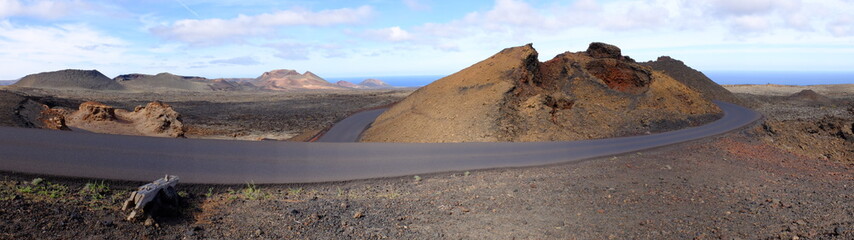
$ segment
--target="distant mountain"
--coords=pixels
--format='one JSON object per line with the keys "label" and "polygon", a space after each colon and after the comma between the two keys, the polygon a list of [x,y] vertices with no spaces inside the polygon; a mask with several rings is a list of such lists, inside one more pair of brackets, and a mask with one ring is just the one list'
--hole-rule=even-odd
{"label": "distant mountain", "polygon": [[78,89],[101,90],[123,90],[124,86],[114,81],[96,70],[76,70],[70,69],[51,72],[46,72],[28,75],[23,78],[13,85],[18,87],[41,88],[66,89]]}
{"label": "distant mountain", "polygon": [[17,82],[19,80],[0,80],[0,86],[11,85]]}
{"label": "distant mountain", "polygon": [[138,91],[208,91],[212,90],[210,83],[206,78],[190,76],[181,76],[168,73],[160,73],[156,75],[138,74],[127,74],[118,76],[112,80],[124,86],[127,90]]}
{"label": "distant mountain", "polygon": [[343,81],[339,81],[335,84],[341,87],[348,88],[355,88],[353,89],[359,88],[363,88],[362,86],[355,84],[351,82],[345,81],[341,80]]}
{"label": "distant mountain", "polygon": [[294,70],[283,69],[266,72],[257,78],[254,83],[257,86],[263,89],[270,90],[287,90],[310,89],[342,89],[343,87],[333,84],[308,71],[303,74],[300,74]]}
{"label": "distant mountain", "polygon": [[378,79],[367,79],[365,80],[364,80],[360,83],[357,85],[362,86],[367,88],[378,89],[388,88],[392,88],[394,87]]}

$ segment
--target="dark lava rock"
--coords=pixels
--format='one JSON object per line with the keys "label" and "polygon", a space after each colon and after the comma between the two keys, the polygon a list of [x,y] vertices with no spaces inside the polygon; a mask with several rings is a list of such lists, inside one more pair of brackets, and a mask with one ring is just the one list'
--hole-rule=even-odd
{"label": "dark lava rock", "polygon": [[592,42],[586,51],[591,57],[596,58],[613,58],[617,59],[621,57],[621,49],[613,45],[608,44],[600,42]]}

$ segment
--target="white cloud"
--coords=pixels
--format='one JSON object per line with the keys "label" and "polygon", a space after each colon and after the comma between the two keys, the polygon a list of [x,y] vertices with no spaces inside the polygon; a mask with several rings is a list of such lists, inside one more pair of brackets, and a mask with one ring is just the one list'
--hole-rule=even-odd
{"label": "white cloud", "polygon": [[242,57],[238,57],[223,59],[218,59],[210,61],[209,62],[210,64],[227,65],[257,65],[261,63],[251,56],[244,56]]}
{"label": "white cloud", "polygon": [[753,32],[769,30],[771,25],[771,24],[767,18],[762,16],[749,15],[745,16],[741,16],[735,17],[731,19],[732,25],[737,32]]}
{"label": "white cloud", "polygon": [[430,6],[426,4],[419,0],[402,0],[402,1],[408,8],[412,10],[421,11],[430,10],[431,8]]}
{"label": "white cloud", "polygon": [[392,27],[380,29],[366,30],[363,35],[368,38],[387,41],[396,42],[406,41],[414,39],[413,35],[407,31],[402,29],[398,26],[394,26],[396,27]]}
{"label": "white cloud", "polygon": [[251,16],[243,15],[230,19],[222,19],[216,18],[199,20],[193,19],[180,20],[168,25],[151,28],[151,32],[162,37],[181,41],[193,44],[213,44],[234,41],[241,38],[267,34],[271,34],[277,27],[296,26],[327,26],[343,24],[352,24],[361,22],[373,15],[373,9],[369,6],[363,6],[356,8],[346,8],[316,11],[311,11],[304,9],[295,9]]}
{"label": "white cloud", "polygon": [[400,31],[417,37],[417,43],[428,45],[436,49],[450,49],[438,45],[465,40],[490,44],[521,44],[534,40],[562,36],[572,39],[590,39],[581,33],[591,30],[613,32],[614,36],[639,32],[688,36],[711,31],[718,41],[738,40],[745,41],[765,35],[773,35],[784,38],[796,38],[805,35],[833,36],[840,37],[851,36],[851,20],[844,20],[854,9],[854,5],[846,0],[819,0],[803,3],[799,0],[622,0],[607,1],[579,0],[571,2],[536,3],[519,0],[496,0],[489,10],[471,12],[455,20],[441,23],[428,23]]}
{"label": "white cloud", "polygon": [[0,21],[0,50],[0,62],[4,67],[3,73],[5,78],[9,78],[9,75],[19,77],[29,73],[75,67],[87,69],[101,65],[114,65],[134,57],[127,54],[127,42],[95,30],[86,25],[74,24],[51,26],[19,26],[7,21]]}
{"label": "white cloud", "polygon": [[779,0],[711,0],[711,3],[714,7],[717,12],[721,14],[730,15],[746,15],[759,13],[771,11],[783,1]]}
{"label": "white cloud", "polygon": [[34,17],[44,19],[54,19],[63,17],[79,9],[87,8],[88,5],[84,2],[78,0],[76,1],[56,1],[46,0],[30,1],[8,0],[0,0],[0,18],[4,18],[20,16]]}
{"label": "white cloud", "polygon": [[840,37],[847,37],[854,36],[854,18],[845,16],[839,19],[835,20],[827,25],[828,31],[835,36]]}

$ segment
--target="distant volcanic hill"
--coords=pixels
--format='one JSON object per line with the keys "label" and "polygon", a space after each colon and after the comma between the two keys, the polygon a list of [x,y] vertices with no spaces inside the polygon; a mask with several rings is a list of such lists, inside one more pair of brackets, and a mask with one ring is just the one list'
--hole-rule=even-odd
{"label": "distant volcanic hill", "polygon": [[341,87],[348,88],[363,88],[362,86],[355,84],[351,82],[345,81],[342,80],[342,81],[335,82],[337,83],[335,84]]}
{"label": "distant volcanic hill", "polygon": [[133,74],[119,75],[112,80],[124,86],[127,90],[140,91],[208,91],[212,90],[210,81],[205,78],[199,77],[180,76],[168,73],[160,73],[156,75],[138,74]]}
{"label": "distant volcanic hill", "polygon": [[803,101],[809,103],[829,104],[834,101],[830,98],[820,94],[810,89],[806,89],[788,96],[787,99],[792,100]]}
{"label": "distant volcanic hill", "polygon": [[322,78],[308,71],[303,74],[300,74],[294,70],[283,69],[279,70],[275,70],[268,72],[266,72],[257,78],[254,83],[257,86],[269,90],[285,90],[308,89],[341,89],[342,87],[328,82]]}
{"label": "distant volcanic hill", "polygon": [[674,59],[668,56],[663,56],[654,61],[649,61],[640,64],[650,67],[655,70],[663,72],[676,80],[702,94],[707,98],[713,100],[717,100],[744,105],[742,100],[736,97],[733,93],[714,82],[704,74],[684,64],[682,61]]}
{"label": "distant volcanic hill", "polygon": [[364,80],[360,83],[357,85],[369,88],[379,89],[384,88],[392,88],[392,86],[380,80],[376,79],[368,79]]}
{"label": "distant volcanic hill", "polygon": [[40,88],[69,89],[109,90],[123,90],[124,87],[96,70],[60,70],[62,71],[46,72],[28,75],[12,85],[17,87]]}
{"label": "distant volcanic hill", "polygon": [[11,85],[17,82],[19,80],[0,80],[0,86]]}
{"label": "distant volcanic hill", "polygon": [[565,52],[546,62],[539,62],[536,50],[530,45],[508,48],[485,60],[421,88],[380,116],[364,134],[361,141],[374,142],[481,142],[504,141],[560,141],[603,138],[672,130],[708,122],[721,117],[721,110],[699,93],[667,75],[636,63],[628,57],[622,56],[619,48],[604,43],[592,43],[585,52]]}
{"label": "distant volcanic hill", "polygon": [[345,81],[339,81],[335,84],[345,88],[358,89],[385,89],[394,88],[394,87],[380,80],[376,79],[367,79],[358,84],[355,84],[351,82]]}

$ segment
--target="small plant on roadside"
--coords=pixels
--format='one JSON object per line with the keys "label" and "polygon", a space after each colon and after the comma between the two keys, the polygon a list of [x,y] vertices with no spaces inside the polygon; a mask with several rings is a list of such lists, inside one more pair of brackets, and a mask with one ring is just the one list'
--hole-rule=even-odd
{"label": "small plant on roadside", "polygon": [[337,187],[337,196],[340,197],[344,196],[345,192],[339,187]]}
{"label": "small plant on roadside", "polygon": [[466,177],[470,175],[471,173],[469,171],[465,171],[464,173],[464,177],[465,175]]}
{"label": "small plant on roadside", "polygon": [[17,192],[34,199],[39,200],[57,199],[64,196],[68,190],[68,187],[60,184],[50,183],[52,182],[45,181],[41,178],[36,178],[29,182],[25,182],[25,185],[16,187]]}
{"label": "small plant on roadside", "polygon": [[415,177],[414,175],[414,180],[420,182],[422,179],[423,178],[417,175]]}
{"label": "small plant on roadside", "polygon": [[303,188],[288,188],[288,195],[299,195],[303,190]]}
{"label": "small plant on roadside", "polygon": [[92,182],[86,183],[80,192],[85,196],[87,196],[93,200],[100,200],[105,199],[107,194],[110,192],[110,188],[102,181],[100,182]]}
{"label": "small plant on roadside", "polygon": [[207,193],[205,193],[205,197],[208,198],[212,197],[213,195],[213,189],[212,187],[208,189]]}
{"label": "small plant on roadside", "polygon": [[257,199],[266,197],[266,194],[253,183],[251,182],[246,184],[248,185],[242,190],[242,192],[244,197],[250,200],[255,200]]}
{"label": "small plant on roadside", "polygon": [[103,181],[97,182],[87,182],[84,186],[79,192],[82,197],[86,199],[86,203],[90,209],[99,210],[103,209],[108,208],[115,199],[114,196],[109,199],[106,197],[110,196],[111,190],[109,186]]}

